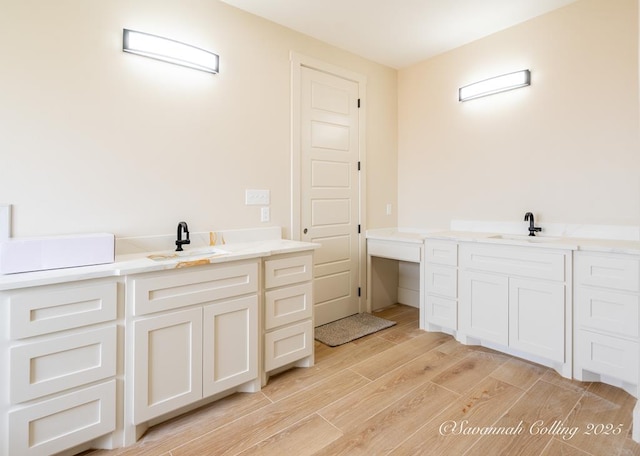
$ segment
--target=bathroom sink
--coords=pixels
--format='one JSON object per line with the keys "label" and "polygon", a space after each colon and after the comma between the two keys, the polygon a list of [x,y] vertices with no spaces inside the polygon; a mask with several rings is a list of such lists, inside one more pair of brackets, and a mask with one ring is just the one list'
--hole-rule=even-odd
{"label": "bathroom sink", "polygon": [[190,261],[191,260],[201,258],[207,258],[215,256],[222,255],[229,253],[228,251],[215,247],[202,247],[204,248],[188,249],[190,250],[166,252],[149,255],[147,258],[155,261],[178,260]]}
{"label": "bathroom sink", "polygon": [[518,235],[502,234],[487,237],[490,239],[497,239],[519,241],[533,243],[541,243],[556,242],[562,239],[557,237],[537,236]]}

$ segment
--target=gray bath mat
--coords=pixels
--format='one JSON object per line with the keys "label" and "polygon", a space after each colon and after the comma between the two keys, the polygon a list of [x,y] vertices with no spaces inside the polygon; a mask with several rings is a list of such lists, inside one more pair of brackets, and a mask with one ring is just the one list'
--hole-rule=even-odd
{"label": "gray bath mat", "polygon": [[333,347],[341,345],[392,326],[396,324],[396,322],[377,317],[367,313],[360,313],[315,328],[315,339],[329,346]]}

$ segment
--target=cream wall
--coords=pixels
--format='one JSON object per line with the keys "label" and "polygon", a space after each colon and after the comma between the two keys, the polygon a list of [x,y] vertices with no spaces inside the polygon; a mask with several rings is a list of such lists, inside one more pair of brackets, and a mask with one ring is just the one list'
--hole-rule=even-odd
{"label": "cream wall", "polygon": [[[397,201],[397,72],[335,48],[213,0],[55,0],[3,0],[0,21],[0,54],[3,60],[0,75],[0,203],[13,204],[13,236],[20,236],[105,231],[121,236],[172,233],[180,220],[187,220],[192,231],[276,225],[288,226],[290,219],[290,50],[363,74],[367,79],[367,131],[368,227],[396,225],[395,215],[386,216],[385,205]],[[221,73],[215,76],[123,53],[120,46],[123,27],[171,37],[220,53]],[[244,190],[248,188],[271,189],[271,223],[261,223],[258,206],[244,206]]]}
{"label": "cream wall", "polygon": [[[403,70],[399,71],[399,226],[448,228],[451,219],[502,221],[521,221],[526,211],[533,211],[540,222],[640,225],[640,167],[638,69],[638,0],[581,0],[568,6]],[[492,76],[525,68],[532,70],[531,87],[463,103],[457,101],[457,89],[461,86]]]}

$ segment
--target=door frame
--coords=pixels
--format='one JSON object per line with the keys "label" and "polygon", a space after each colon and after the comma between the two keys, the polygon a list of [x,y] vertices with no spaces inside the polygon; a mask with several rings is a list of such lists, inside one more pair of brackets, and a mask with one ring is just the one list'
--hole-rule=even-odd
{"label": "door frame", "polygon": [[301,129],[300,121],[301,111],[301,68],[305,67],[319,71],[354,82],[358,84],[358,98],[362,101],[358,110],[358,157],[360,164],[358,184],[358,223],[361,229],[358,238],[358,279],[360,290],[358,301],[360,314],[365,310],[363,303],[367,303],[366,290],[366,238],[365,234],[366,228],[366,99],[367,78],[363,75],[317,59],[292,51],[290,53],[291,73],[291,204],[290,237],[295,240],[300,240],[301,222]]}

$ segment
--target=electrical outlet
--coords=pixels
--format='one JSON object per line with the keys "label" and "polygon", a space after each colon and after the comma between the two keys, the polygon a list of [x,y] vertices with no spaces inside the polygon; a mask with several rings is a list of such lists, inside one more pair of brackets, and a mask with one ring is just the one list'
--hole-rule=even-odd
{"label": "electrical outlet", "polygon": [[262,207],[261,210],[261,222],[266,222],[270,221],[270,208],[268,207]]}
{"label": "electrical outlet", "polygon": [[386,206],[386,215],[391,215],[392,213],[392,204],[390,203],[389,202]]}
{"label": "electrical outlet", "polygon": [[10,238],[11,224],[11,206],[4,204],[0,204],[0,241],[6,240]]}
{"label": "electrical outlet", "polygon": [[270,205],[270,191],[266,190],[246,189],[245,192],[245,205]]}

